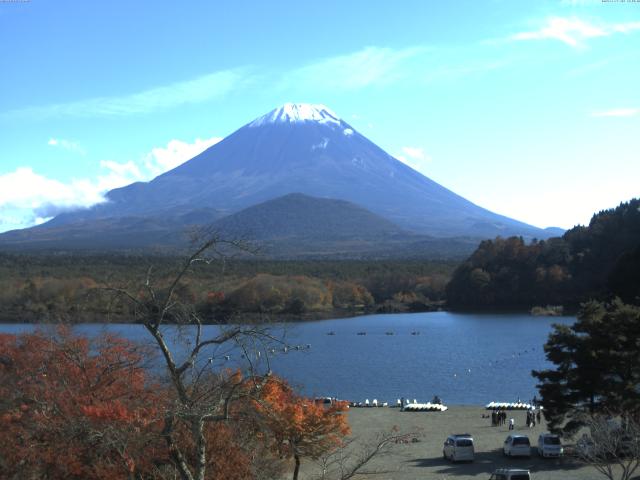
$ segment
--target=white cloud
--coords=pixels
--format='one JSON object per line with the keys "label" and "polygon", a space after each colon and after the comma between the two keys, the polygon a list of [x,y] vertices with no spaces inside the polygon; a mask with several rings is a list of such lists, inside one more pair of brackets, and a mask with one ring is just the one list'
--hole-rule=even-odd
{"label": "white cloud", "polygon": [[403,146],[401,150],[403,154],[396,155],[395,158],[417,171],[426,175],[428,166],[432,159],[429,155],[425,153],[424,149],[421,147]]}
{"label": "white cloud", "polygon": [[402,147],[402,151],[407,155],[412,158],[416,160],[425,160],[427,157],[425,153],[423,148],[419,147],[415,147],[405,146],[406,147]]}
{"label": "white cloud", "polygon": [[617,24],[612,26],[612,30],[616,32],[625,33],[629,33],[636,30],[640,30],[640,22],[628,22],[630,23]]}
{"label": "white cloud", "polygon": [[221,140],[218,136],[207,139],[196,139],[192,144],[176,139],[169,141],[166,147],[156,147],[137,161],[119,162],[107,160],[100,161],[101,173],[94,179],[73,179],[67,183],[35,173],[31,167],[21,167],[12,172],[0,175],[0,231],[18,228],[24,228],[41,223],[63,211],[91,206],[105,201],[104,194],[109,190],[127,185],[136,181],[147,181],[185,162]]}
{"label": "white cloud", "polygon": [[514,40],[532,40],[555,39],[574,47],[579,46],[583,40],[590,38],[604,36],[609,34],[606,30],[583,21],[576,18],[566,18],[554,17],[547,20],[546,25],[535,31],[521,32],[510,37]]}
{"label": "white cloud", "polygon": [[96,97],[74,102],[29,107],[2,113],[2,117],[10,119],[16,118],[45,119],[56,117],[90,117],[123,116],[148,113],[171,108],[186,104],[193,104],[202,103],[225,95],[242,84],[243,78],[242,72],[238,70],[227,70],[204,75],[193,79],[148,89],[140,92],[122,96]]}
{"label": "white cloud", "polygon": [[368,47],[362,50],[344,55],[323,59],[300,68],[288,73],[284,82],[283,87],[304,85],[309,88],[339,90],[353,90],[373,86],[391,84],[408,75],[406,63],[430,50],[425,47],[413,47],[396,50],[390,48]]}
{"label": "white cloud", "polygon": [[67,184],[38,174],[28,167],[21,167],[12,172],[0,176],[0,229],[5,230],[12,228],[21,228],[43,222],[43,218],[37,214],[38,210],[46,206],[53,206],[60,211],[75,207],[85,207],[103,201],[103,196],[89,182],[82,180],[73,180]]}
{"label": "white cloud", "polygon": [[202,152],[222,140],[222,137],[214,137],[207,139],[202,139],[198,138],[192,143],[188,143],[178,140],[171,140],[166,147],[161,147],[155,148],[144,158],[144,165],[150,174],[154,177],[178,166]]}
{"label": "white cloud", "polygon": [[605,111],[598,112],[594,112],[591,116],[596,117],[628,117],[635,116],[640,114],[640,108],[616,108],[618,109],[613,109]]}
{"label": "white cloud", "polygon": [[595,25],[586,21],[575,18],[552,17],[547,20],[546,24],[537,30],[517,33],[511,36],[510,39],[519,41],[534,40],[555,39],[573,47],[582,47],[588,39],[592,38],[609,36],[618,33],[628,34],[640,29],[640,22],[633,22],[613,24],[605,24]]}
{"label": "white cloud", "polygon": [[63,139],[50,138],[47,144],[50,146],[60,148],[83,155],[87,154],[85,149],[81,147],[79,143],[74,141]]}

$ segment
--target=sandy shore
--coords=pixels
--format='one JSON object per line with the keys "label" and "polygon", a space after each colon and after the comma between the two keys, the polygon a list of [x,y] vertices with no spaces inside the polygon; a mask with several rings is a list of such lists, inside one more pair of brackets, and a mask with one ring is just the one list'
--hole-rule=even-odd
{"label": "sandy shore", "polygon": [[[450,478],[463,479],[488,479],[495,469],[505,467],[530,469],[534,480],[593,480],[603,478],[594,468],[584,465],[569,456],[559,459],[543,459],[538,457],[535,448],[539,434],[546,431],[544,423],[528,430],[525,424],[526,413],[522,411],[508,411],[508,418],[515,418],[516,433],[528,434],[533,446],[531,458],[513,459],[502,456],[502,444],[509,433],[508,426],[492,427],[489,418],[482,418],[488,411],[479,406],[452,406],[445,412],[402,412],[396,408],[352,408],[348,413],[353,435],[362,440],[373,439],[378,432],[387,431],[396,426],[402,431],[419,431],[418,442],[394,445],[394,454],[375,462],[373,466],[391,472],[371,477],[382,480],[436,479],[441,480]],[[452,463],[442,458],[442,445],[447,436],[453,433],[470,433],[474,437],[476,457],[474,463]],[[303,460],[304,478],[311,478],[312,462]]]}

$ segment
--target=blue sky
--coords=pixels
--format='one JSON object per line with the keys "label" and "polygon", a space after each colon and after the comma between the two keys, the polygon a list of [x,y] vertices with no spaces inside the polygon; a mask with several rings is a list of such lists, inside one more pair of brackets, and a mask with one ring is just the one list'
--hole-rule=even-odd
{"label": "blue sky", "polygon": [[589,221],[592,214],[640,194],[640,2],[588,1],[331,1],[242,1],[195,2],[135,1],[84,2],[32,0],[0,3],[0,231],[34,225],[65,208],[99,203],[105,190],[139,180],[145,181],[185,161],[248,122],[285,102],[323,103],[379,146],[429,177],[483,207],[535,225],[568,227]]}

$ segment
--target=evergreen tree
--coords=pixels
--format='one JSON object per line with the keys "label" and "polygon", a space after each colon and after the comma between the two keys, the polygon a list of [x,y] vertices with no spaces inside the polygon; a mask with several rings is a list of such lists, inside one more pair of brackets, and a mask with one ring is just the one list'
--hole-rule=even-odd
{"label": "evergreen tree", "polygon": [[541,395],[546,418],[552,431],[573,434],[584,424],[585,415],[603,412],[636,416],[640,415],[640,307],[625,304],[617,298],[609,306],[593,301],[584,304],[575,324],[571,326],[555,325],[544,348],[548,360],[556,366],[552,369],[531,372],[540,381],[538,388]]}

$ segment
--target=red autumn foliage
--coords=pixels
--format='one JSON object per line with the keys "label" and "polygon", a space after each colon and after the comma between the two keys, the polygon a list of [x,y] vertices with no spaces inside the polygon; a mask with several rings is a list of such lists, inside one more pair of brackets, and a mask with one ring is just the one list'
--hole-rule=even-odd
{"label": "red autumn foliage", "polygon": [[293,390],[284,380],[273,377],[264,386],[261,399],[258,403],[258,408],[266,418],[268,427],[275,437],[275,444],[279,454],[294,458],[295,464],[293,475],[294,480],[298,477],[301,458],[307,457],[316,459],[323,454],[332,451],[341,445],[345,436],[349,434],[350,430],[345,413],[348,407],[345,402],[339,402],[326,406],[311,399],[297,395]]}
{"label": "red autumn foliage", "polygon": [[28,478],[68,479],[95,478],[128,479],[135,472],[151,471],[154,467],[151,463],[162,448],[162,444],[149,435],[157,426],[159,395],[145,383],[145,373],[141,365],[142,353],[137,346],[124,340],[109,336],[95,346],[83,338],[72,336],[68,330],[59,329],[53,337],[39,333],[20,335],[0,335],[0,461],[0,478]]}
{"label": "red autumn foliage", "polygon": [[[162,434],[166,415],[175,406],[175,396],[167,385],[150,384],[143,362],[149,352],[134,343],[109,335],[98,343],[71,334],[68,329],[60,329],[54,334],[0,335],[0,478],[10,480],[57,479],[138,480],[174,477],[175,472],[168,446]],[[229,420],[206,422],[204,429],[207,446],[206,479],[247,480],[254,478],[256,472],[273,471],[277,475],[281,466],[273,454],[296,459],[296,475],[300,458],[315,457],[336,447],[349,431],[342,404],[325,407],[298,395],[281,379],[270,376],[259,390],[260,399],[252,400],[255,385],[260,379],[243,377],[238,371],[221,371],[208,389],[229,388],[245,396],[231,406]],[[177,416],[172,435],[190,462],[194,447],[189,425]]]}

